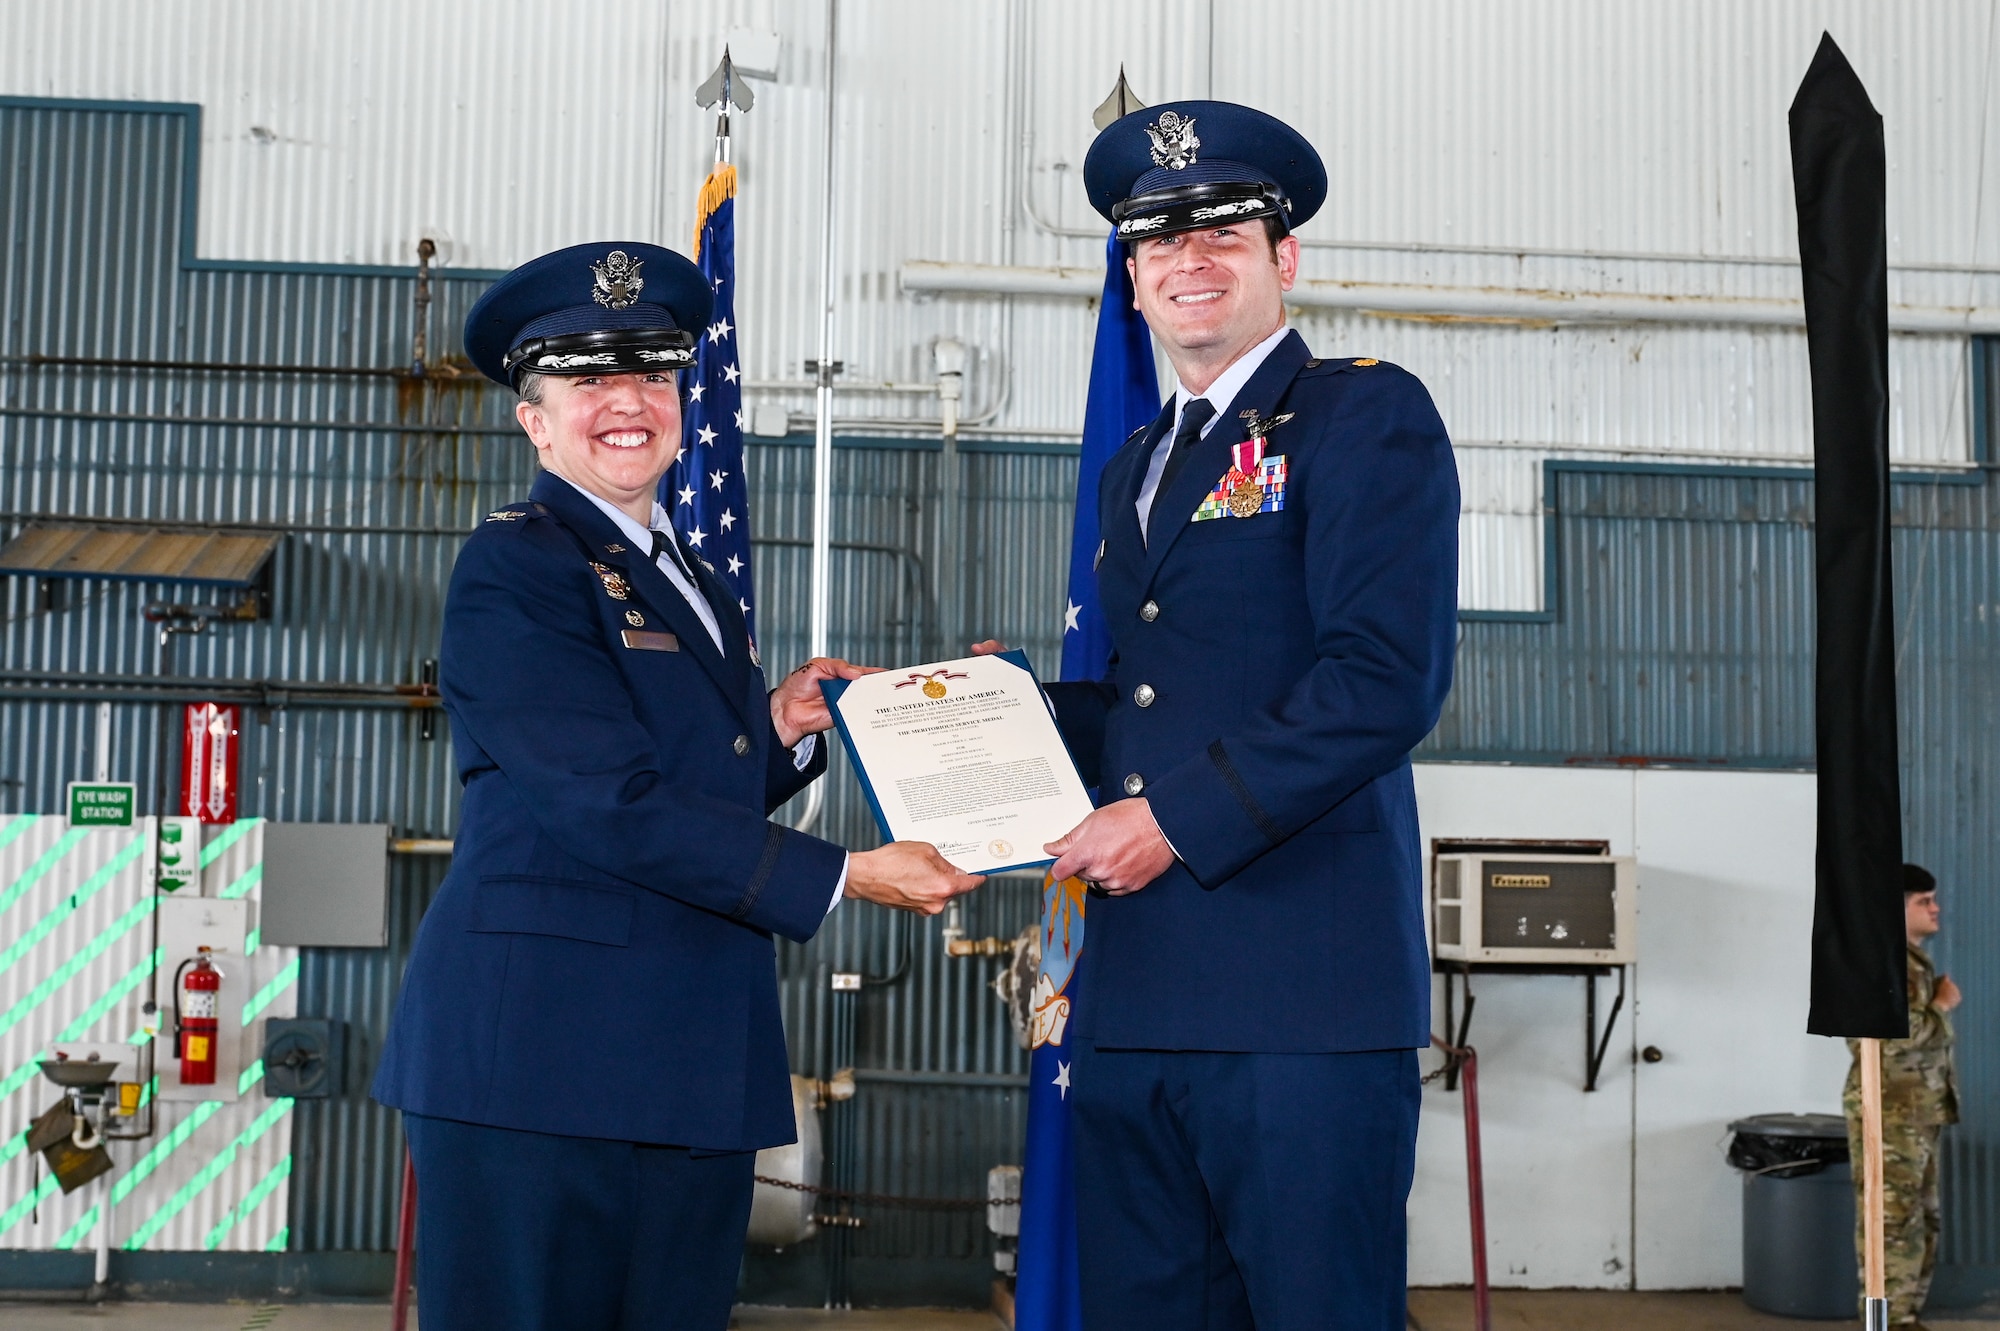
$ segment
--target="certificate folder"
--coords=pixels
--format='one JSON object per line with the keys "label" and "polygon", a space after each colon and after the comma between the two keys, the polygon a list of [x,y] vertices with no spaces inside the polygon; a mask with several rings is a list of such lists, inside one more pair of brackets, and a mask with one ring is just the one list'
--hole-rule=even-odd
{"label": "certificate folder", "polygon": [[885,840],[927,841],[958,868],[984,874],[1051,864],[1042,846],[1072,830],[1093,808],[1025,652],[1014,651],[890,670],[851,681],[823,680],[822,690]]}

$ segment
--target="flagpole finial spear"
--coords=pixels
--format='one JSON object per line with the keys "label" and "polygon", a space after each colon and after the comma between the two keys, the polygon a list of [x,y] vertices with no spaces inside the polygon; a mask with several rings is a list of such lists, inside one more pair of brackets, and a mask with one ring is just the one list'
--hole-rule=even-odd
{"label": "flagpole finial spear", "polygon": [[1133,111],[1144,109],[1147,105],[1133,93],[1127,80],[1124,67],[1121,62],[1117,81],[1109,96],[1094,110],[1092,118],[1094,127],[1101,132],[1117,120]]}
{"label": "flagpole finial spear", "polygon": [[737,75],[729,49],[726,45],[721,60],[711,76],[696,90],[697,105],[702,108],[719,107],[716,134],[716,163],[721,164],[730,162],[730,139],[729,114],[732,104],[740,111],[747,112],[754,106],[754,92]]}

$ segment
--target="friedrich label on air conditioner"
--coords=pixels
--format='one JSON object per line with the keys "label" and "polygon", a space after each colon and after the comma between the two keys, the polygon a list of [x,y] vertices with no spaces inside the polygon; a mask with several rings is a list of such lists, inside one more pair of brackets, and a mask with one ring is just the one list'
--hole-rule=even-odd
{"label": "friedrich label on air conditioner", "polygon": [[1491,878],[1491,886],[1498,888],[1549,888],[1552,884],[1551,875],[1545,874],[1494,873]]}

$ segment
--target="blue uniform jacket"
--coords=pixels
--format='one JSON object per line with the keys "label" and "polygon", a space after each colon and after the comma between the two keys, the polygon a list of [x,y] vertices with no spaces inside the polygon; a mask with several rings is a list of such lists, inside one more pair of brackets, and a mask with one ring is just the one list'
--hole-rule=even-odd
{"label": "blue uniform jacket", "polygon": [[539,477],[529,502],[495,512],[469,538],[456,563],[445,608],[440,680],[465,793],[452,868],[421,924],[373,1091],[378,1100],[415,1113],[516,1129],[731,1151],[791,1142],[794,1123],[776,981],[773,933],[803,942],[820,927],[844,861],[840,847],[773,825],[766,815],[825,769],[825,740],[803,773],[773,732],[763,672],[751,662],[745,623],[730,592],[696,563],[729,651],[721,656],[685,598],[605,516],[559,477]]}
{"label": "blue uniform jacket", "polygon": [[[1101,480],[1099,594],[1115,646],[1106,680],[1048,685],[1067,743],[1105,802],[1140,791],[1181,859],[1137,894],[1090,900],[1078,1028],[1100,1047],[1322,1053],[1427,1045],[1429,973],[1422,918],[1420,856],[1409,753],[1434,725],[1450,684],[1456,621],[1458,479],[1446,430],[1419,380],[1391,364],[1313,359],[1295,332],[1271,352],[1152,509],[1148,546],[1133,510],[1152,450],[1174,420],[1173,404],[1108,462]],[[1242,411],[1292,418],[1268,431],[1267,454],[1287,459],[1283,510],[1190,522],[1245,438]]]}

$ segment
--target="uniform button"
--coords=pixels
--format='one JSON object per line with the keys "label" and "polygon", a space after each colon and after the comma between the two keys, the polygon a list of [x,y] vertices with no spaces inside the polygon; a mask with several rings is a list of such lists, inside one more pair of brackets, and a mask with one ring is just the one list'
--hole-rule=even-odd
{"label": "uniform button", "polygon": [[1160,609],[1155,601],[1149,600],[1139,608],[1139,614],[1142,620],[1150,623],[1157,619]]}
{"label": "uniform button", "polygon": [[739,734],[733,741],[732,748],[737,756],[743,756],[747,754],[750,748],[750,741],[747,735]]}
{"label": "uniform button", "polygon": [[1124,779],[1123,787],[1127,796],[1137,796],[1144,790],[1145,782],[1140,774],[1134,773],[1129,775]]}
{"label": "uniform button", "polygon": [[1142,683],[1134,689],[1132,697],[1136,705],[1141,708],[1149,707],[1155,699],[1156,693],[1152,686]]}

